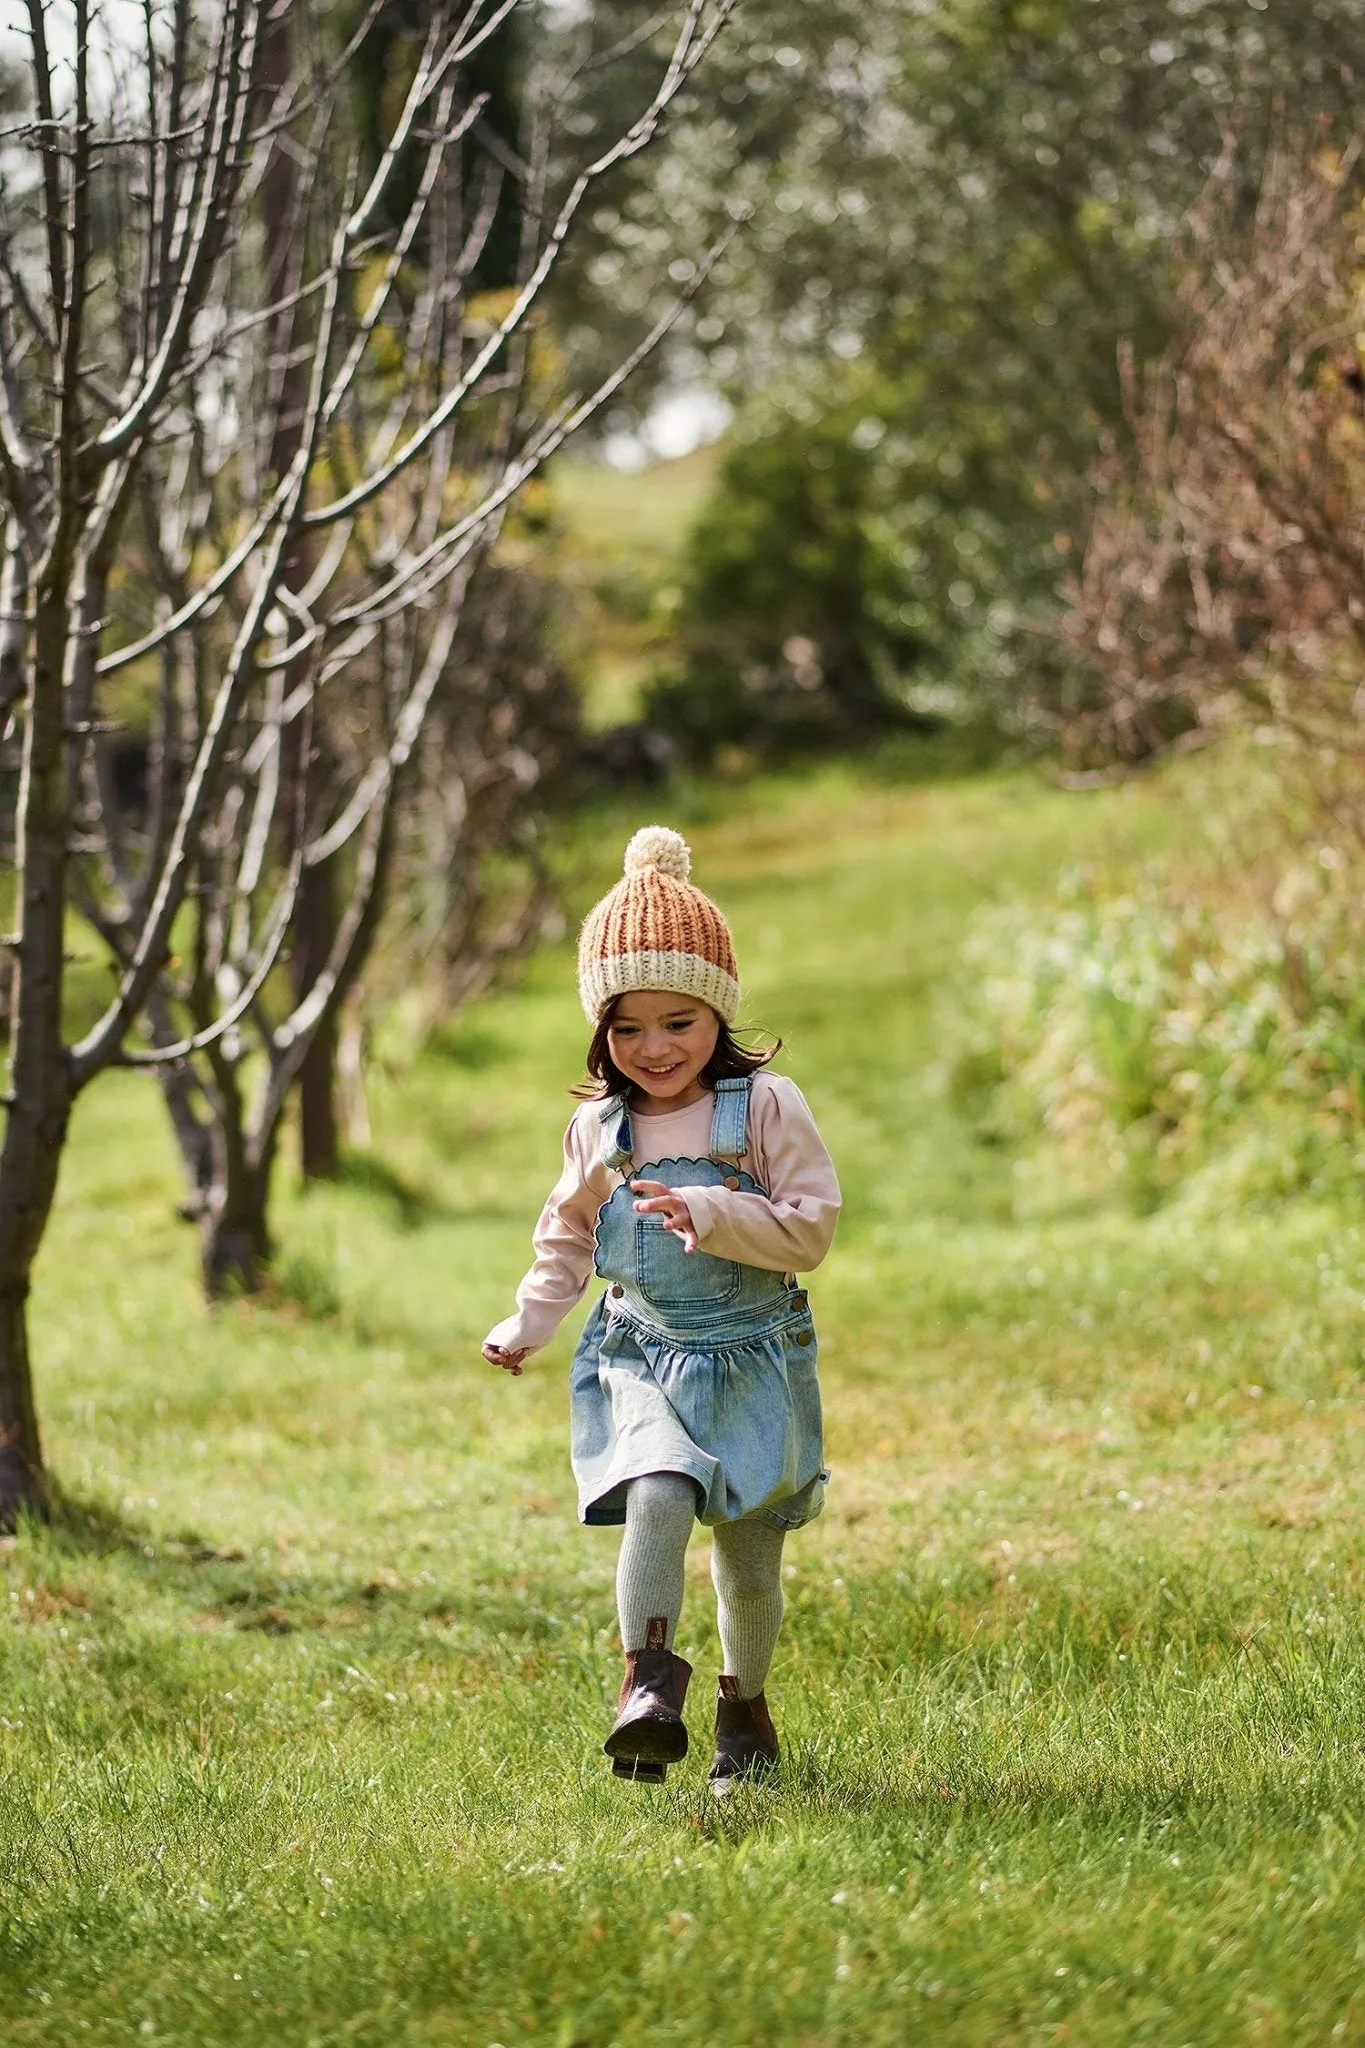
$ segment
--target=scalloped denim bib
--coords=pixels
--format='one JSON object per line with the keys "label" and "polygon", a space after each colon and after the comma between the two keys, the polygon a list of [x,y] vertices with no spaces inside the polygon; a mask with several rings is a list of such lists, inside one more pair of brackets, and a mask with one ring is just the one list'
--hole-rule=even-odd
{"label": "scalloped denim bib", "polygon": [[602,1106],[603,1162],[623,1177],[597,1218],[595,1271],[610,1284],[585,1326],[570,1369],[572,1450],[581,1519],[590,1523],[621,1523],[629,1480],[658,1471],[683,1472],[698,1485],[698,1517],[708,1524],[753,1514],[781,1529],[799,1527],[822,1511],[824,1491],[818,1352],[807,1296],[787,1275],[698,1251],[690,1254],[657,1215],[639,1215],[629,1181],[644,1178],[672,1187],[721,1187],[759,1195],[767,1193],[744,1167],[751,1082],[742,1078],[717,1082],[709,1157],[657,1159],[632,1172],[633,1127],[625,1098],[613,1097]]}

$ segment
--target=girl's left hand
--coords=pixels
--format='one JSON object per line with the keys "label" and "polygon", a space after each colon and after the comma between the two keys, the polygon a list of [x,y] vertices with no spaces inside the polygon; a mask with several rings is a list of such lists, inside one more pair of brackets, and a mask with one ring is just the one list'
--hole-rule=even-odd
{"label": "girl's left hand", "polygon": [[631,1182],[632,1190],[649,1198],[635,1201],[634,1208],[639,1213],[657,1213],[663,1217],[663,1227],[681,1237],[685,1252],[691,1254],[698,1250],[698,1237],[686,1200],[678,1191],[656,1181],[636,1180]]}
{"label": "girl's left hand", "polygon": [[481,1347],[481,1354],[489,1362],[497,1365],[514,1376],[521,1376],[523,1363],[530,1354],[527,1348],[511,1349],[485,1341]]}

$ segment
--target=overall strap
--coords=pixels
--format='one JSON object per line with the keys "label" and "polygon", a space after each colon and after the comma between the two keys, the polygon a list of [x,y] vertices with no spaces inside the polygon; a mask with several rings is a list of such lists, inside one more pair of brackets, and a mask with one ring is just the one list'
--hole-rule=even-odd
{"label": "overall strap", "polygon": [[621,1171],[628,1163],[633,1153],[633,1135],[626,1097],[622,1093],[609,1097],[603,1104],[599,1113],[602,1130],[601,1159],[609,1171]]}
{"label": "overall strap", "polygon": [[752,1077],[744,1076],[718,1080],[715,1084],[715,1107],[710,1142],[710,1155],[713,1160],[738,1162],[747,1152],[747,1122]]}

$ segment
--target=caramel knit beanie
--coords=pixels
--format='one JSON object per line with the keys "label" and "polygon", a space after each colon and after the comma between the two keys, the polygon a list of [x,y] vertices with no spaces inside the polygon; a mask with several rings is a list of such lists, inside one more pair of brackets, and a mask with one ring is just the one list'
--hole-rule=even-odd
{"label": "caramel knit beanie", "polygon": [[683,837],[669,828],[649,825],[636,833],[625,850],[623,879],[603,897],[585,919],[579,936],[578,973],[580,1000],[591,1023],[597,1024],[614,998],[629,991],[667,991],[694,997],[712,1007],[727,1025],[735,1023],[741,999],[730,932],[720,909],[688,881],[692,855]]}

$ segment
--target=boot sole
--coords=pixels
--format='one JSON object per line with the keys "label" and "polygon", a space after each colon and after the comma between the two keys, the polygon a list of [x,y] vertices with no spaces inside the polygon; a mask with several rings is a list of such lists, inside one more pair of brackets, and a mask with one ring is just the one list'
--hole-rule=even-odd
{"label": "boot sole", "polygon": [[667,1768],[665,1763],[629,1758],[616,1758],[612,1765],[612,1774],[617,1777],[638,1783],[659,1784],[665,1783]]}
{"label": "boot sole", "polygon": [[604,1752],[614,1759],[665,1764],[680,1761],[688,1752],[687,1730],[680,1720],[643,1717],[622,1728],[612,1731],[604,1745]]}

